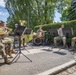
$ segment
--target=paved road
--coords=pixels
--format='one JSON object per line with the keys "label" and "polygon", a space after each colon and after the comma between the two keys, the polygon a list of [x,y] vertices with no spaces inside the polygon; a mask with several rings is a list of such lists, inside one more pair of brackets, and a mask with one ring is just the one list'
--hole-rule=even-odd
{"label": "paved road", "polygon": [[68,74],[71,75],[76,75],[76,72],[72,73],[74,74]]}
{"label": "paved road", "polygon": [[[2,64],[0,66],[0,75],[36,75],[40,73],[55,67],[59,65],[63,64],[74,59],[73,58],[74,54],[73,56],[69,51],[68,53],[68,50],[63,49],[58,52],[58,49],[56,48],[48,50],[48,46],[36,46],[38,47],[34,47],[34,50],[32,47],[28,48],[29,47],[25,48],[31,53],[29,53],[25,50],[23,50],[21,51],[33,61],[31,63],[28,59],[21,55],[21,56],[17,62],[15,63],[10,64],[12,65]],[[3,58],[2,60],[0,56],[0,61],[3,62]],[[15,56],[14,54],[13,56]]]}

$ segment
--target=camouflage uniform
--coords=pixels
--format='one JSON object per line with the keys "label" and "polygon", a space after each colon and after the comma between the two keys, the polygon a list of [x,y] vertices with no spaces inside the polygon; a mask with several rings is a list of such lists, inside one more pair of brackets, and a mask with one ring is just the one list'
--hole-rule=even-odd
{"label": "camouflage uniform", "polygon": [[66,42],[66,37],[63,35],[62,28],[59,28],[58,31],[58,35],[60,36],[54,37],[54,42],[55,46],[57,46],[57,42],[58,40],[62,40],[63,41],[63,45],[65,48]]}
{"label": "camouflage uniform", "polygon": [[4,58],[4,62],[6,63],[10,63],[10,62],[7,57],[5,50],[5,45],[0,42],[0,52],[3,58]]}
{"label": "camouflage uniform", "polygon": [[5,46],[5,50],[8,55],[12,58],[13,56],[12,57],[12,52],[13,48],[11,39],[6,37],[2,40],[2,42]]}
{"label": "camouflage uniform", "polygon": [[71,45],[73,47],[69,50],[74,50],[75,48],[76,37],[73,37],[71,41]]}
{"label": "camouflage uniform", "polygon": [[7,37],[11,30],[12,29],[10,29],[6,27],[2,27],[1,29],[0,27],[0,30],[5,31],[5,35],[4,33],[5,36],[2,37],[2,42],[5,46],[5,50],[8,55],[12,58],[13,57],[12,54],[13,48],[11,39]]}
{"label": "camouflage uniform", "polygon": [[43,30],[42,29],[38,29],[37,32],[37,37],[43,37]]}

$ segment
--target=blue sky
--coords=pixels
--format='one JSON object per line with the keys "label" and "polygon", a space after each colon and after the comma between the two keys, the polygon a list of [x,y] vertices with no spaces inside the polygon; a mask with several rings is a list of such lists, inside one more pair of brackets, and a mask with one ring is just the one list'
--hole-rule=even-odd
{"label": "blue sky", "polygon": [[0,0],[0,20],[4,21],[5,23],[7,20],[8,15],[9,16],[8,12],[5,8],[5,5],[4,0]]}
{"label": "blue sky", "polygon": [[[4,21],[5,22],[6,22],[9,15],[7,10],[5,9],[5,5],[4,0],[0,0],[0,20]],[[56,16],[54,20],[56,21],[54,22],[60,22],[60,16],[61,16],[57,11],[55,15]]]}
{"label": "blue sky", "polygon": [[55,12],[55,16],[54,21],[56,22],[60,22],[60,20],[61,14],[56,11]]}

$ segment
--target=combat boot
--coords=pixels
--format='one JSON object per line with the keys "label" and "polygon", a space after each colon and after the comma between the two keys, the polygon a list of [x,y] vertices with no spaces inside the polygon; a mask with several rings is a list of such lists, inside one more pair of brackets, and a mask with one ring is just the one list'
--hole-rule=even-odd
{"label": "combat boot", "polygon": [[63,44],[62,49],[65,49],[66,46],[64,45]]}
{"label": "combat boot", "polygon": [[12,59],[13,57],[11,52],[10,52],[8,54]]}
{"label": "combat boot", "polygon": [[12,48],[11,53],[16,53],[14,49],[13,50]]}
{"label": "combat boot", "polygon": [[75,50],[75,47],[71,47],[70,51]]}
{"label": "combat boot", "polygon": [[9,64],[11,63],[11,61],[7,59],[7,56],[4,56],[4,63]]}
{"label": "combat boot", "polygon": [[57,48],[57,43],[55,43],[53,47],[53,48]]}
{"label": "combat boot", "polygon": [[57,48],[57,45],[54,45],[53,48]]}

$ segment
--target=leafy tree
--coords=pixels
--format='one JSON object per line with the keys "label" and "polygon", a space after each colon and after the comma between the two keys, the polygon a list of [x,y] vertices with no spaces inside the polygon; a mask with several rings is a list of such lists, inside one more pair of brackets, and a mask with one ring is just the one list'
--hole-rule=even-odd
{"label": "leafy tree", "polygon": [[55,10],[58,10],[59,13],[62,13],[62,10],[69,5],[70,5],[71,0],[5,0],[6,4],[6,8],[8,11],[10,15],[7,21],[7,23],[11,23],[13,26],[13,23],[19,22],[19,20],[26,20],[27,21],[27,25],[28,27],[32,27],[32,28],[37,25],[43,24],[47,24],[53,22],[55,15]]}
{"label": "leafy tree", "polygon": [[69,19],[69,15],[68,17],[70,8],[69,6],[68,8],[66,8],[62,11],[62,15],[60,19],[62,20],[60,21],[68,21]]}
{"label": "leafy tree", "polygon": [[75,20],[76,18],[76,0],[72,0],[72,2],[71,6],[69,10],[69,20]]}
{"label": "leafy tree", "polygon": [[71,5],[67,8],[63,10],[61,19],[62,21],[69,20],[75,20],[76,18],[76,0],[72,0],[71,3]]}

